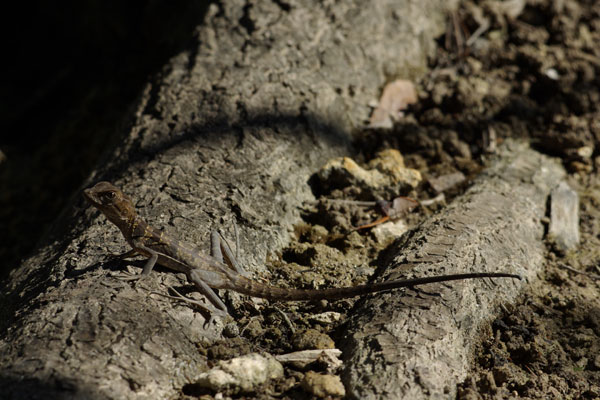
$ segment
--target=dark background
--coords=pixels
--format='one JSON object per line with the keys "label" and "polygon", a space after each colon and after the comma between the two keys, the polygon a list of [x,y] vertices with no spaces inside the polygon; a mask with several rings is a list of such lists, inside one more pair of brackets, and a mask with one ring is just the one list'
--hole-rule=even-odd
{"label": "dark background", "polygon": [[203,19],[210,1],[104,1],[99,0],[71,1],[56,3],[43,2],[13,3],[13,10],[4,14],[5,60],[3,64],[5,80],[1,87],[0,119],[1,123],[0,148],[4,156],[0,164],[0,257],[2,264],[0,279],[19,265],[21,260],[31,252],[70,198],[77,196],[83,182],[92,170],[105,150],[118,141],[128,125],[127,119],[145,83],[158,73],[168,59],[184,49],[195,37],[193,30]]}

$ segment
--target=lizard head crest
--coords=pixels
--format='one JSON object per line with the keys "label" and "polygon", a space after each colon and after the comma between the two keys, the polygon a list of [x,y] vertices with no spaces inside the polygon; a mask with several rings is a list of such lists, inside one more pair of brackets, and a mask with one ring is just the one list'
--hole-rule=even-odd
{"label": "lizard head crest", "polygon": [[90,188],[84,190],[83,194],[87,201],[97,208],[112,222],[119,226],[124,222],[127,222],[136,215],[134,207],[130,198],[123,193],[120,189],[108,182],[103,181]]}

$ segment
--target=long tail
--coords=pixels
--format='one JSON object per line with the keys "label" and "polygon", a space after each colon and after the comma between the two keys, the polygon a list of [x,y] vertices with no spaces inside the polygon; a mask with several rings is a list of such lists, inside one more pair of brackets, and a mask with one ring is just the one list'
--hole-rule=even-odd
{"label": "long tail", "polygon": [[240,293],[255,297],[264,298],[270,300],[297,301],[303,301],[327,299],[337,299],[353,297],[370,293],[390,290],[395,288],[408,287],[433,283],[458,280],[488,278],[507,278],[522,279],[519,275],[504,273],[467,273],[465,274],[458,274],[419,278],[403,280],[397,280],[349,287],[318,289],[285,289],[266,285],[253,281],[242,276],[237,277],[230,288]]}

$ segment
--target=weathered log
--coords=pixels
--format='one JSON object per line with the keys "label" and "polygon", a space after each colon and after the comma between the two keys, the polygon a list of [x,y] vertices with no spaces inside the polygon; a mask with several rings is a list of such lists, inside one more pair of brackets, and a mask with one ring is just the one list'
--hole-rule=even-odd
{"label": "weathered log", "polygon": [[456,397],[456,385],[466,378],[471,354],[484,326],[498,313],[497,306],[513,304],[519,295],[534,282],[544,263],[545,247],[542,240],[544,232],[542,219],[546,214],[547,199],[551,191],[564,178],[565,173],[558,161],[542,155],[522,144],[511,142],[501,148],[499,156],[466,192],[440,213],[429,219],[407,237],[397,242],[392,252],[394,256],[382,275],[387,279],[396,279],[402,276],[421,276],[478,271],[485,272],[506,272],[522,275],[523,280],[473,280],[447,284],[429,285],[402,294],[394,293],[374,296],[359,307],[348,322],[342,347],[345,364],[343,379],[350,396],[362,399],[398,398],[415,399]]}

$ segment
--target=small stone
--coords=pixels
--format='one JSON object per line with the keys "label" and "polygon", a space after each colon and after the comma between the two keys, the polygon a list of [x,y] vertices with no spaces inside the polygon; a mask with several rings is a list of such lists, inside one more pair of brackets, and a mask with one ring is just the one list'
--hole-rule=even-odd
{"label": "small stone", "polygon": [[428,181],[429,183],[436,193],[440,193],[445,191],[465,181],[466,178],[462,172],[456,172],[436,177],[438,178],[430,178]]}
{"label": "small stone", "polygon": [[580,240],[579,227],[579,198],[577,193],[569,187],[567,183],[563,181],[551,192],[551,208],[550,217],[551,217],[548,235],[554,242],[560,250],[565,251],[573,249],[578,245]]}
{"label": "small stone", "polygon": [[339,377],[334,375],[320,374],[313,371],[308,371],[301,383],[302,388],[306,391],[319,398],[323,398],[331,396],[341,397],[345,396],[345,389]]}
{"label": "small stone", "polygon": [[206,372],[201,374],[196,383],[198,386],[217,392],[225,390],[230,390],[235,393],[242,392],[248,393],[253,391],[270,380],[283,378],[283,366],[274,358],[270,355],[262,355],[255,353],[244,356],[235,358],[230,360],[218,362],[217,366]]}
{"label": "small stone", "polygon": [[589,159],[592,157],[594,150],[594,148],[590,146],[583,146],[577,149],[577,155],[584,159]]}
{"label": "small stone", "polygon": [[544,73],[549,79],[553,80],[557,80],[561,77],[560,76],[557,70],[553,68],[548,68],[548,69],[544,71]]}
{"label": "small stone", "polygon": [[235,323],[229,323],[224,327],[223,332],[223,336],[228,337],[226,338],[231,338],[239,336],[240,333],[238,325]]}
{"label": "small stone", "polygon": [[305,331],[299,331],[294,334],[292,338],[292,344],[296,350],[321,349],[329,349],[335,347],[335,343],[329,336],[314,329],[308,329]]}
{"label": "small stone", "polygon": [[318,314],[311,315],[309,318],[310,320],[323,324],[331,324],[340,320],[342,315],[338,312],[328,311],[330,312],[325,312]]}
{"label": "small stone", "polygon": [[397,220],[388,222],[378,225],[371,230],[375,238],[378,243],[385,243],[390,242],[403,235],[409,228],[407,224],[404,220]]}

